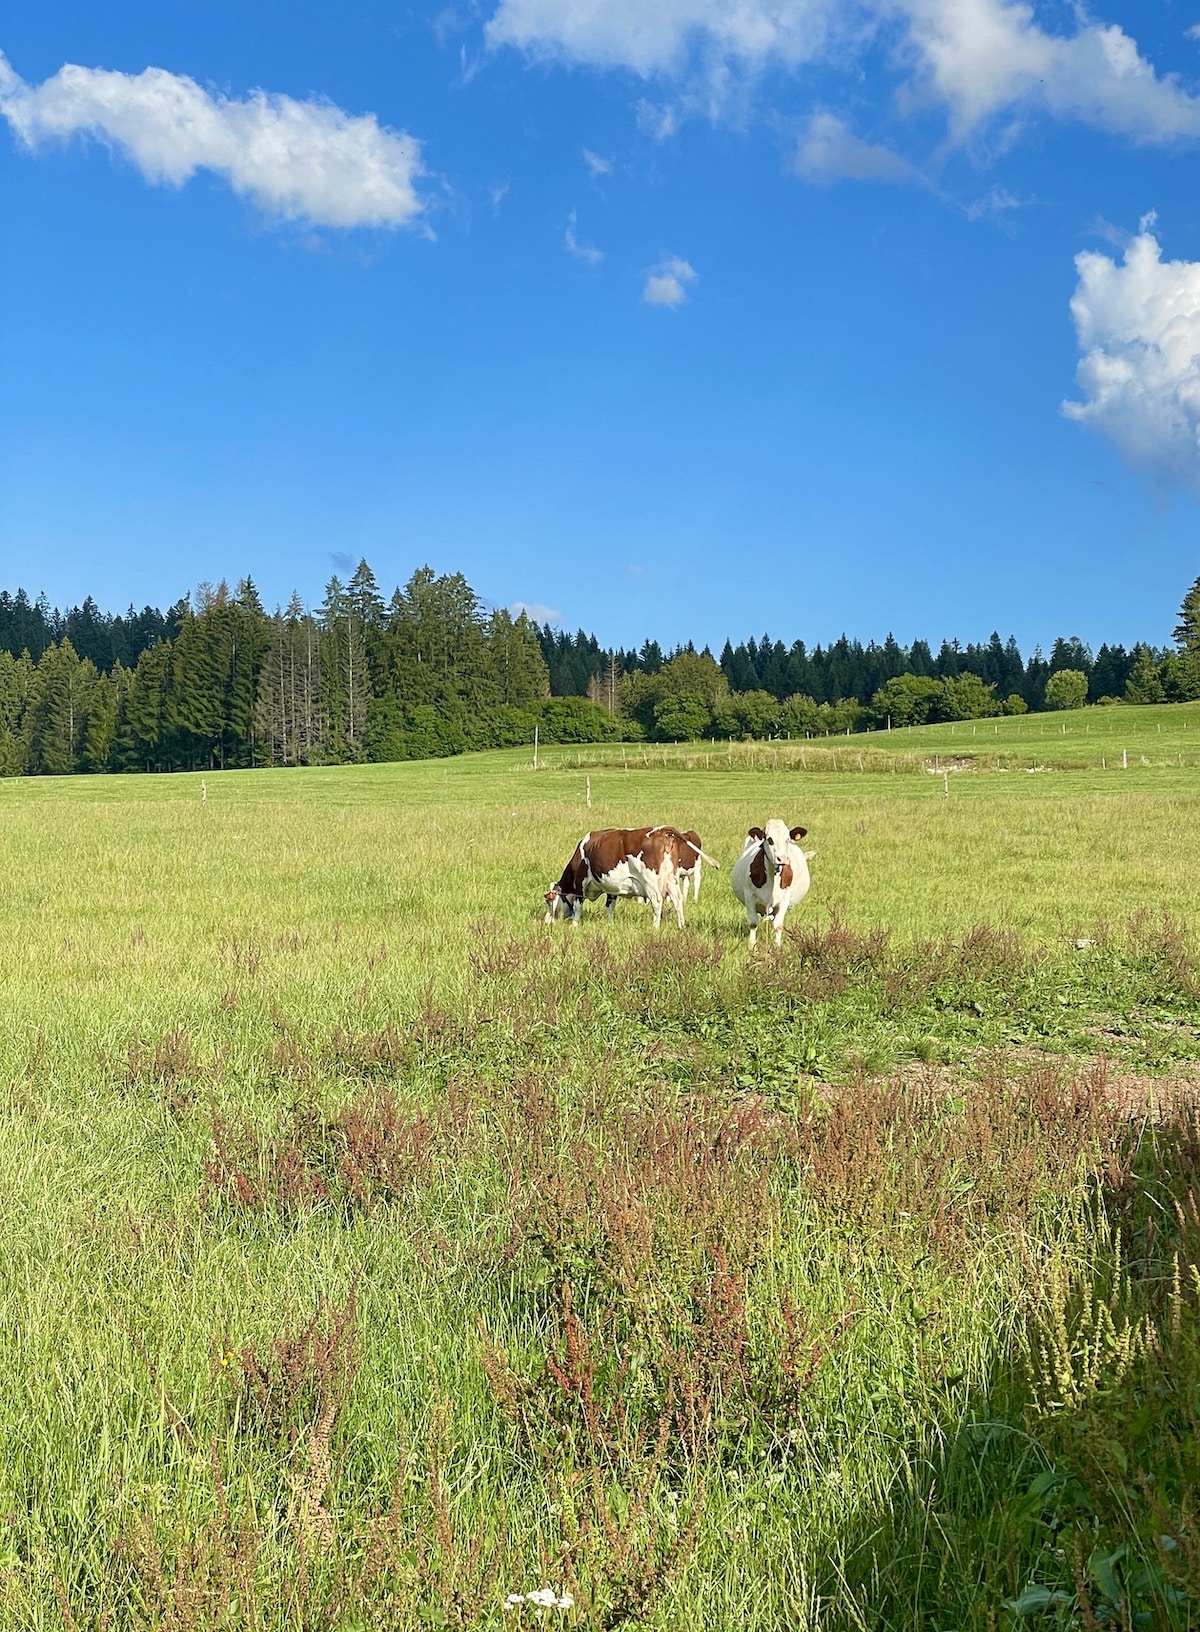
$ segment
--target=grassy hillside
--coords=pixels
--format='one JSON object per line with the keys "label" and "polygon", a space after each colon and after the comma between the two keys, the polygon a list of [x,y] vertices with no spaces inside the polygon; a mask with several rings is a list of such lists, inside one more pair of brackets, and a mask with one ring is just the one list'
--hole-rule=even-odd
{"label": "grassy hillside", "polygon": [[545,763],[565,767],[597,765],[629,767],[679,764],[680,768],[715,771],[743,769],[787,771],[936,772],[942,768],[986,770],[1073,769],[1118,770],[1130,767],[1193,768],[1200,764],[1200,702],[1174,705],[1095,707],[1057,714],[1038,714],[860,733],[844,738],[789,739],[767,744],[707,743],[547,750],[541,756]]}
{"label": "grassy hillside", "polygon": [[[994,1627],[1038,1616],[1185,1627],[1195,1621],[1200,1259],[1195,1096],[1200,1007],[1195,941],[1200,772],[1154,751],[1161,722],[1189,741],[1198,711],[1123,710],[1129,769],[954,774],[823,767],[792,776],[745,749],[717,769],[696,749],[586,767],[564,750],[419,764],[220,776],[188,777],[3,781],[0,1170],[6,1187],[0,1302],[8,1338],[0,1357],[0,1621],[19,1627],[320,1629],[475,1626]],[[777,813],[810,827],[814,884],[780,954],[750,952],[726,874],[709,875],[683,935],[624,903],[613,926],[592,906],[581,929],[540,923],[541,896],[585,827],[667,819],[696,828],[727,865],[749,825]],[[896,733],[863,746],[904,758],[902,734],[962,757],[950,738]],[[567,1609],[504,1601],[548,1586]]]}

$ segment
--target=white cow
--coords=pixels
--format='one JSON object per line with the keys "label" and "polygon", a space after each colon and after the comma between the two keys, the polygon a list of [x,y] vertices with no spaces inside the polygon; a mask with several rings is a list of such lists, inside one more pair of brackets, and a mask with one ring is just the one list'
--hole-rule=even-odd
{"label": "white cow", "polygon": [[733,866],[731,876],[733,890],[746,909],[751,947],[755,944],[759,916],[772,922],[776,947],[781,946],[783,925],[789,909],[804,898],[810,887],[808,863],[814,853],[804,851],[795,841],[806,836],[806,828],[798,826],[789,830],[781,819],[772,819],[762,828],[754,827],[749,830],[743,852]]}

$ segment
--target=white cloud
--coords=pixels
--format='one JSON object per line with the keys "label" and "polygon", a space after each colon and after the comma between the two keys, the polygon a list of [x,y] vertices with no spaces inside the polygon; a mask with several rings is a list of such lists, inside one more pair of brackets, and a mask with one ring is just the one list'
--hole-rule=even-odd
{"label": "white cloud", "polygon": [[515,619],[523,615],[537,625],[560,623],[563,615],[558,611],[540,603],[517,600],[508,605],[507,610]]}
{"label": "white cloud", "polygon": [[835,0],[652,0],[513,0],[502,0],[486,28],[491,45],[515,45],[535,55],[606,67],[626,67],[645,77],[682,67],[692,46],[708,46],[719,55],[758,67],[775,56],[792,65],[817,57],[825,45],[828,17],[837,9]]}
{"label": "white cloud", "polygon": [[1092,21],[1080,5],[1070,31],[1056,34],[1041,24],[1031,0],[654,0],[500,0],[486,30],[491,46],[512,45],[537,58],[628,70],[645,79],[670,78],[704,86],[704,95],[685,95],[685,106],[714,112],[729,104],[736,83],[769,67],[797,68],[806,63],[829,60],[848,67],[882,41],[902,71],[911,73],[910,94],[942,105],[955,140],[964,140],[976,127],[1022,106],[1057,118],[1085,122],[1141,141],[1164,141],[1200,135],[1200,101],[1173,75],[1159,76],[1121,27]]}
{"label": "white cloud", "polygon": [[579,242],[577,236],[577,213],[573,209],[569,214],[564,236],[565,247],[573,257],[589,265],[597,265],[603,258],[603,253],[593,245]]}
{"label": "white cloud", "polygon": [[896,10],[906,18],[910,40],[919,57],[921,82],[948,110],[952,135],[960,138],[998,114],[1025,103],[1064,120],[1076,120],[1148,142],[1200,134],[1200,100],[1188,93],[1174,76],[1157,77],[1152,65],[1141,56],[1134,40],[1117,26],[1091,22],[1084,13],[1074,34],[1050,34],[1036,22],[1033,6],[1022,0],[893,0]]}
{"label": "white cloud", "polygon": [[1075,376],[1086,400],[1064,402],[1064,414],[1109,438],[1129,465],[1170,481],[1184,481],[1200,492],[1200,262],[1163,262],[1150,215],[1125,249],[1121,264],[1100,253],[1087,251],[1075,257],[1079,280],[1070,304],[1082,354]]}
{"label": "white cloud", "polygon": [[884,146],[869,143],[856,136],[842,120],[830,113],[818,113],[812,117],[798,142],[792,168],[801,178],[818,184],[829,185],[843,179],[890,182],[910,182],[923,180],[914,166]]}
{"label": "white cloud", "polygon": [[698,275],[687,261],[675,256],[666,256],[648,272],[642,295],[643,301],[652,306],[674,308],[685,301],[689,286],[698,280]]}
{"label": "white cloud", "polygon": [[585,147],[582,151],[584,160],[590,174],[594,178],[611,174],[613,169],[613,162],[597,154]]}
{"label": "white cloud", "polygon": [[423,171],[418,140],[380,125],[374,115],[353,116],[324,101],[302,101],[257,90],[240,100],[208,92],[190,78],[152,67],[137,75],[68,65],[37,87],[24,83],[0,54],[0,109],[20,140],[30,149],[80,134],[92,134],[131,158],[148,182],[180,187],[200,168],[226,178],[233,190],[273,216],[332,227],[398,226],[416,218],[424,208],[415,186]]}

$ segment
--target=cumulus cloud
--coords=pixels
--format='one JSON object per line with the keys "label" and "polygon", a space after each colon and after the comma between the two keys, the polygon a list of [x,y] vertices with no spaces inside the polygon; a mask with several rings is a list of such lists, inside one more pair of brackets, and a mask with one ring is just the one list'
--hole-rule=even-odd
{"label": "cumulus cloud", "polygon": [[675,256],[666,256],[648,272],[642,294],[643,301],[650,306],[675,308],[686,300],[689,286],[698,280],[698,275],[687,261]]}
{"label": "cumulus cloud", "polygon": [[944,108],[952,136],[960,141],[981,125],[1019,107],[1040,110],[1060,119],[1081,121],[1143,141],[1164,141],[1200,135],[1200,101],[1173,75],[1159,75],[1120,26],[1092,21],[1080,6],[1065,33],[1043,27],[1030,0],[655,0],[500,0],[486,30],[491,46],[514,46],[537,58],[629,70],[643,78],[701,79],[708,85],[708,98],[691,99],[689,106],[719,107],[733,84],[770,67],[796,68],[818,60],[851,63],[882,41],[909,77],[909,98],[930,100]]}
{"label": "cumulus cloud", "polygon": [[1163,261],[1150,215],[1126,247],[1120,263],[1099,252],[1084,252],[1076,257],[1078,283],[1070,304],[1082,355],[1075,375],[1085,400],[1063,403],[1064,414],[1108,437],[1128,464],[1170,481],[1184,481],[1200,493],[1200,262]]}
{"label": "cumulus cloud", "polygon": [[922,179],[913,165],[884,146],[869,143],[856,136],[841,119],[830,113],[820,113],[813,116],[798,141],[792,168],[801,178],[817,184],[830,185],[842,179],[889,182],[914,182]]}
{"label": "cumulus cloud", "polygon": [[1030,105],[1063,120],[1076,120],[1147,142],[1200,134],[1200,102],[1173,75],[1159,77],[1129,35],[1116,25],[1104,25],[1082,16],[1073,34],[1055,34],[1043,29],[1035,19],[1033,6],[1021,0],[897,0],[897,11],[905,17],[912,45],[918,53],[924,85],[948,110],[952,135],[963,137],[992,117],[1019,105]]}
{"label": "cumulus cloud", "polygon": [[575,258],[589,265],[597,265],[603,258],[603,252],[591,244],[578,242],[577,233],[577,213],[573,209],[568,217],[564,238],[565,248]]}
{"label": "cumulus cloud", "polygon": [[523,615],[533,623],[540,625],[558,623],[562,622],[562,613],[541,603],[516,600],[508,605],[507,610],[515,619]]}
{"label": "cumulus cloud", "polygon": [[256,90],[242,100],[208,92],[190,78],[152,67],[136,75],[68,64],[38,86],[25,83],[0,54],[0,109],[21,142],[30,150],[80,134],[92,135],[129,157],[150,183],[180,187],[200,168],[222,176],[236,192],[272,216],[330,227],[395,227],[414,220],[424,207],[415,185],[423,173],[418,140],[380,125],[373,114],[354,116],[325,101],[304,101]]}

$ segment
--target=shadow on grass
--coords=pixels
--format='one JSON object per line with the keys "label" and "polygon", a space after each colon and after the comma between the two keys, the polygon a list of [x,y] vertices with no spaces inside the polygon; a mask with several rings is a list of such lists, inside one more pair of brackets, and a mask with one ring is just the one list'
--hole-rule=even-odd
{"label": "shadow on grass", "polygon": [[1027,1324],[1024,1353],[998,1361],[986,1387],[951,1430],[937,1424],[898,1454],[889,1500],[866,1516],[819,1588],[828,1627],[986,1629],[1029,1625],[1185,1629],[1200,1625],[1200,1328],[1200,1148],[1194,1111],[1145,1132],[1126,1170],[1093,1191],[1086,1220],[1092,1238],[1071,1267],[1052,1275]]}

